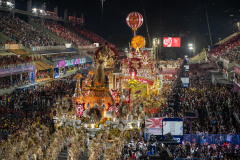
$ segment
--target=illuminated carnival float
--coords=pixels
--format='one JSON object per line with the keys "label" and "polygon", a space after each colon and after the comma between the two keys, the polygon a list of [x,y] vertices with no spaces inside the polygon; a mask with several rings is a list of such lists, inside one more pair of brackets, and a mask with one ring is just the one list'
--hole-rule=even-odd
{"label": "illuminated carnival float", "polygon": [[[113,134],[119,134],[122,130],[140,129],[145,117],[145,106],[149,104],[143,103],[139,103],[142,98],[146,99],[146,103],[150,98],[150,95],[160,95],[162,85],[160,77],[156,77],[154,65],[149,53],[143,50],[145,46],[145,40],[141,35],[136,35],[132,38],[131,47],[126,59],[122,63],[121,67],[117,68],[116,63],[118,62],[117,51],[112,47],[108,45],[105,45],[98,48],[95,53],[95,68],[89,71],[89,73],[85,78],[80,74],[75,75],[76,85],[75,93],[72,99],[75,110],[67,114],[56,114],[55,119],[56,125],[63,126],[75,126],[76,129],[85,129],[90,132],[90,135],[94,135],[108,130]],[[133,31],[136,32],[143,22],[142,16],[136,12],[128,14],[127,23],[133,26]]]}

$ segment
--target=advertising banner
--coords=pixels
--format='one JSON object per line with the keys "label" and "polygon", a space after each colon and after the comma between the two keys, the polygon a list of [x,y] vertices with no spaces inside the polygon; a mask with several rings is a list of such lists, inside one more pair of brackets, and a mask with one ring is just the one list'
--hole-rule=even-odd
{"label": "advertising banner", "polygon": [[5,49],[23,49],[23,45],[21,44],[5,44]]}
{"label": "advertising banner", "polygon": [[163,125],[162,130],[162,134],[163,136],[167,134],[171,133],[171,136],[172,134],[174,140],[177,140],[177,143],[182,143],[183,137],[184,132],[183,131],[184,126],[183,125],[183,119],[179,118],[165,118],[161,121],[166,125]]}
{"label": "advertising banner", "polygon": [[181,47],[181,38],[179,37],[164,37],[163,40],[163,47]]}
{"label": "advertising banner", "polygon": [[55,68],[59,68],[69,66],[80,64],[82,64],[86,63],[86,58],[78,58],[76,59],[67,60],[63,60],[56,62],[54,62],[54,66]]}
{"label": "advertising banner", "polygon": [[35,73],[34,72],[30,72],[31,78],[31,83],[35,83]]}
{"label": "advertising banner", "polygon": [[33,72],[35,70],[35,66],[24,66],[22,67],[13,68],[5,69],[1,69],[0,72],[0,76],[6,76],[10,75],[23,73],[26,72]]}

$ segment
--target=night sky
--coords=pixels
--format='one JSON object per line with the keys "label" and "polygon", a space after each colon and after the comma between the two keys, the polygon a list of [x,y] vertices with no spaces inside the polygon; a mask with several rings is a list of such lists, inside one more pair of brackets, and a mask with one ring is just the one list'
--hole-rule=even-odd
{"label": "night sky", "polygon": [[[159,38],[165,36],[180,36],[182,39],[182,44],[184,45],[194,40],[195,38],[197,51],[210,44],[205,9],[205,1],[210,23],[213,40],[213,44],[218,42],[218,38],[223,38],[237,31],[237,27],[236,23],[240,20],[240,1],[236,0],[176,0],[178,1],[170,0],[105,0],[104,4],[103,19],[103,29],[101,33],[101,1],[99,0],[42,0],[33,0],[33,6],[38,7],[41,3],[46,2],[47,10],[53,11],[54,6],[58,6],[59,10],[59,16],[63,18],[63,10],[68,9],[70,15],[72,15],[74,11],[79,17],[84,14],[86,25],[85,27],[90,30],[101,35],[110,42],[114,43],[117,47],[122,48],[128,47],[128,43],[132,39],[133,33],[126,23],[126,16],[131,12],[135,11],[140,12],[144,17],[143,6],[144,6],[147,20],[147,24],[149,28],[150,38],[151,39],[155,37]],[[138,31],[139,34],[145,37],[147,42],[149,42],[146,30],[146,18],[144,23]],[[16,0],[16,4],[21,1]],[[23,3],[26,0],[22,0]]]}

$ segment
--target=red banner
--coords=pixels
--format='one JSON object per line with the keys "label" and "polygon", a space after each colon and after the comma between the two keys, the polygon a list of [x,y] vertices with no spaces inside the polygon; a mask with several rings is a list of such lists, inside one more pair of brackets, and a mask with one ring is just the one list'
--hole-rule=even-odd
{"label": "red banner", "polygon": [[181,38],[179,37],[164,37],[163,40],[163,47],[181,47]]}

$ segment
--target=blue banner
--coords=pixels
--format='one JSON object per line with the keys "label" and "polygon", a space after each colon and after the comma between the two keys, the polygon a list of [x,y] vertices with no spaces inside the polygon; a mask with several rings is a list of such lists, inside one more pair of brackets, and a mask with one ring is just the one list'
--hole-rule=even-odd
{"label": "blue banner", "polygon": [[[230,134],[194,134],[192,135],[193,143],[196,143],[200,145],[207,144],[211,144],[222,145],[228,143],[228,144],[231,143],[233,145],[240,144],[240,135]],[[190,139],[191,135],[189,134],[184,134],[183,139],[184,143],[189,142],[190,142]]]}

